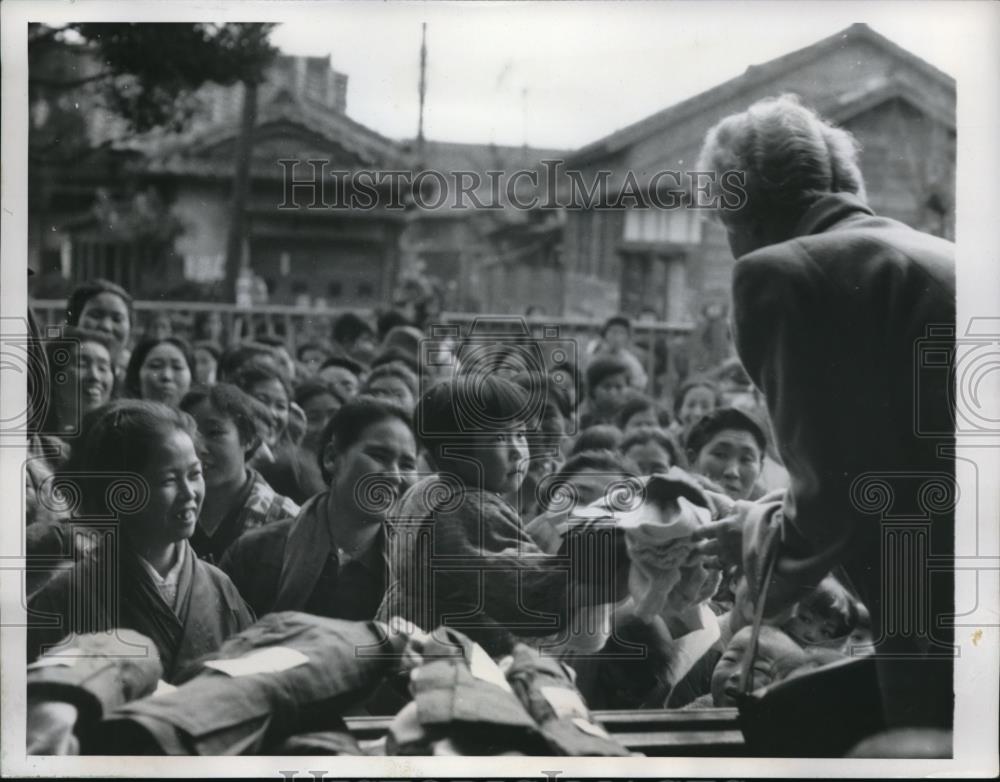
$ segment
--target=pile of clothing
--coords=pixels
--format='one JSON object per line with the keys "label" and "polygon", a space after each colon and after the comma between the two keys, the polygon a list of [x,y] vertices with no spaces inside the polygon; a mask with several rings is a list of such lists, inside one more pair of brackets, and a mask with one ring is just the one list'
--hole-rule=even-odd
{"label": "pile of clothing", "polygon": [[[76,637],[45,654],[28,668],[30,754],[233,755],[339,754],[582,755],[623,756],[631,754],[594,722],[575,685],[572,669],[522,644],[498,662],[462,633],[443,627],[428,634],[405,622],[351,622],[294,612],[269,613],[251,627],[227,640],[218,651],[189,665],[172,685],[164,683],[155,645],[137,633],[121,631]],[[348,730],[343,716],[355,713],[381,687],[390,687],[409,700],[395,717],[385,738],[363,747]]]}

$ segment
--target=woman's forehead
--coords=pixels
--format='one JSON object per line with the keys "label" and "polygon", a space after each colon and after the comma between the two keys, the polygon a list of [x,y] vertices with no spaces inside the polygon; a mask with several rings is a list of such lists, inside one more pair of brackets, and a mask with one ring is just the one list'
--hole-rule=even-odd
{"label": "woman's forehead", "polygon": [[164,342],[157,345],[148,352],[145,361],[153,359],[164,359],[179,360],[185,364],[186,362],[184,355],[178,347],[168,342]]}
{"label": "woman's forehead", "polygon": [[95,295],[86,301],[83,307],[83,311],[98,309],[109,310],[127,313],[127,308],[124,301],[117,295],[109,291],[105,291]]}
{"label": "woman's forehead", "polygon": [[193,441],[188,433],[180,429],[174,428],[158,437],[152,439],[149,452],[149,461],[147,465],[147,471],[156,471],[188,466],[198,460]]}

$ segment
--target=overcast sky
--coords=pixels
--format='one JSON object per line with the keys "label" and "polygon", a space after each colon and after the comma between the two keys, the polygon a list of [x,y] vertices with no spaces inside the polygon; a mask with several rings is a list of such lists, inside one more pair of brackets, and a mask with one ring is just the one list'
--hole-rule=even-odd
{"label": "overcast sky", "polygon": [[971,25],[962,3],[808,3],[714,2],[697,3],[665,2],[341,3],[279,4],[282,22],[272,39],[286,53],[330,56],[333,67],[348,74],[348,115],[393,139],[415,136],[418,113],[418,72],[421,22],[427,22],[428,55],[425,131],[431,139],[575,149],[676,102],[742,73],[748,65],[761,63],[817,41],[860,21],[953,76],[962,69],[963,40]]}

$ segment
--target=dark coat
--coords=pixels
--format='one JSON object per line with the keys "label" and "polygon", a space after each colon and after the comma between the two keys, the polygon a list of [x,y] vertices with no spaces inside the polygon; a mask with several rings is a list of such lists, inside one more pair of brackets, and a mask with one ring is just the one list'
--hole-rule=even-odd
{"label": "dark coat", "polygon": [[[366,554],[358,559],[340,563],[335,543],[329,540],[325,508],[328,495],[324,493],[313,498],[304,505],[297,517],[267,524],[240,537],[229,547],[220,565],[258,616],[274,611],[302,611],[324,617],[351,620],[373,619],[384,595],[387,569],[384,560],[384,535],[380,534]],[[292,535],[297,541],[293,551],[288,544]]]}
{"label": "dark coat", "polygon": [[[737,260],[733,281],[734,335],[739,355],[752,380],[765,394],[779,449],[792,481],[784,509],[783,548],[786,557],[820,563],[798,578],[812,583],[839,562],[871,611],[875,639],[881,637],[883,616],[900,609],[899,597],[929,584],[931,574],[925,561],[909,581],[903,569],[894,570],[894,580],[883,587],[883,518],[890,514],[927,523],[929,553],[946,561],[954,555],[954,509],[925,492],[928,480],[950,485],[954,474],[953,459],[938,456],[939,449],[954,443],[948,373],[920,358],[929,336],[944,356],[954,344],[955,310],[954,245],[877,215],[853,195],[831,194],[820,198],[803,216],[791,240],[751,252]],[[941,665],[937,697],[927,658],[916,667],[925,686],[912,687],[913,675],[903,664],[887,663],[880,675],[884,698],[911,724],[917,712],[950,717],[950,664]],[[951,633],[935,626],[941,614],[953,611],[953,584],[950,572],[930,583],[929,603],[918,607],[927,630],[887,638],[879,651],[927,654],[950,642]],[[876,480],[890,485],[890,494],[882,495]]]}

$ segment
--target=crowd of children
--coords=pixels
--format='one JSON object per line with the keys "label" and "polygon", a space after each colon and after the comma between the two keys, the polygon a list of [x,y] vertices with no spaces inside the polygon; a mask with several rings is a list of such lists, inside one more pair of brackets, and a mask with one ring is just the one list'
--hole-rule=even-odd
{"label": "crowd of children", "polygon": [[[611,546],[602,565],[575,561],[566,578],[565,557],[593,557],[593,545],[568,549],[565,528],[542,521],[568,518],[585,508],[610,507],[626,485],[638,494],[655,479],[701,501],[717,519],[737,501],[752,501],[784,488],[781,467],[763,472],[771,452],[762,412],[729,406],[722,390],[708,378],[690,377],[669,400],[649,397],[641,364],[629,351],[630,323],[623,316],[610,319],[594,354],[555,366],[511,366],[513,346],[498,338],[488,364],[463,365],[463,343],[450,341],[448,369],[421,363],[422,330],[398,317],[382,318],[383,333],[352,313],[338,319],[329,341],[302,344],[293,357],[281,339],[188,342],[173,334],[135,335],[131,297],[116,284],[96,279],[73,292],[62,337],[48,342],[48,411],[31,442],[27,512],[28,555],[64,561],[29,578],[29,611],[59,616],[60,622],[28,627],[30,661],[69,635],[128,628],[152,639],[162,661],[164,681],[269,613],[293,611],[347,621],[408,621],[418,628],[455,627],[497,659],[524,643],[558,656],[570,667],[586,702],[602,708],[684,708],[734,705],[736,677],[747,648],[746,612],[736,606],[739,568],[727,567],[692,604],[652,617],[637,615],[624,546]],[[867,611],[845,582],[832,575],[761,634],[753,663],[753,684],[759,687],[828,661],[868,651]],[[121,601],[101,592],[84,613],[73,612],[74,590],[118,569]],[[407,701],[381,688],[364,707],[379,713],[404,707]],[[636,660],[617,653],[636,644],[648,650]],[[693,550],[684,567],[699,566]]]}

